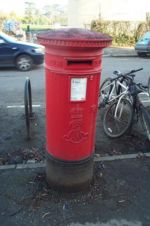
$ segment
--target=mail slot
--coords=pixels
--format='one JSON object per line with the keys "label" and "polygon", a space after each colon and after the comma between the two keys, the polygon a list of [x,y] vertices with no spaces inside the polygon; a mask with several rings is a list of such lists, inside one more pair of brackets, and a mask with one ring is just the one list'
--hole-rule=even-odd
{"label": "mail slot", "polygon": [[92,67],[93,61],[94,60],[88,59],[68,59],[67,62],[67,66],[76,68],[77,69],[81,69],[81,68],[85,69],[85,67]]}
{"label": "mail slot", "polygon": [[47,154],[47,162],[46,171],[48,183],[52,186],[59,188],[72,189],[76,189],[88,186],[92,180],[93,174],[93,159],[95,140],[96,117],[98,104],[98,96],[102,63],[102,49],[111,44],[111,37],[103,34],[81,29],[58,29],[39,34],[38,37],[39,42],[46,47],[45,62],[46,105],[46,132]]}

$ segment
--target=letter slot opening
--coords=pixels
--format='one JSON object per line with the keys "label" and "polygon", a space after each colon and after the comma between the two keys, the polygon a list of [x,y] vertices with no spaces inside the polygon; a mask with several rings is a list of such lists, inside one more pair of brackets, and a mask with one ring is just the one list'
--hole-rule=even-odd
{"label": "letter slot opening", "polygon": [[71,60],[67,60],[67,65],[70,66],[75,66],[82,65],[80,66],[85,65],[92,66],[93,62],[93,60],[89,59],[69,59]]}

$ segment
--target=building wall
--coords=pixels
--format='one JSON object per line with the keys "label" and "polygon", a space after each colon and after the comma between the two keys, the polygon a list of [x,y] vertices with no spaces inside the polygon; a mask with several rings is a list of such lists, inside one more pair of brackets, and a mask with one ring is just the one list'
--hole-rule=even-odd
{"label": "building wall", "polygon": [[100,16],[102,19],[109,20],[113,20],[134,21],[144,21],[145,19],[146,12],[150,12],[150,0],[143,0],[141,5],[138,1],[132,0],[69,0],[69,12],[68,10],[69,26],[72,27],[81,27],[83,28],[89,25],[93,19],[98,19]]}
{"label": "building wall", "polygon": [[69,27],[80,27],[82,26],[82,22],[80,17],[79,14],[80,14],[79,12],[80,6],[79,8],[80,4],[80,0],[69,0],[68,3],[68,23]]}
{"label": "building wall", "polygon": [[98,5],[99,0],[94,0],[94,5],[92,1],[86,0],[69,0],[68,7],[68,23],[70,27],[80,27],[84,28],[88,24],[90,24],[92,19],[97,19],[99,14],[99,11],[97,7]]}

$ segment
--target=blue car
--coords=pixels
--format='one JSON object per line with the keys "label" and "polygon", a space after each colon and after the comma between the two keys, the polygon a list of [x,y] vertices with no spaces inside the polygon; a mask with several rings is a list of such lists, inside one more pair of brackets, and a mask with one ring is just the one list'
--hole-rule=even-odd
{"label": "blue car", "polygon": [[23,71],[28,71],[32,69],[34,65],[38,65],[43,64],[44,60],[44,47],[40,45],[25,42],[17,41],[13,38],[3,33],[0,33],[0,67],[13,67],[15,66],[18,70]]}
{"label": "blue car", "polygon": [[141,56],[145,56],[149,54],[150,54],[150,32],[148,32],[144,34],[138,41],[135,46],[135,50],[136,50],[138,55]]}

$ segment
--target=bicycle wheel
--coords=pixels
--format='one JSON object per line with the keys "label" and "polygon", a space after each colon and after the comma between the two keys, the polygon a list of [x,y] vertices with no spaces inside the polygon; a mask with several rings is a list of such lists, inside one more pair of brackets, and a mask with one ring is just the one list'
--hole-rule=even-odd
{"label": "bicycle wheel", "polygon": [[144,129],[146,133],[148,139],[150,142],[150,116],[147,110],[143,108],[141,110],[141,122]]}
{"label": "bicycle wheel", "polygon": [[98,107],[102,106],[100,105],[103,104],[105,106],[108,102],[109,95],[112,89],[112,86],[110,85],[111,83],[111,78],[108,78],[104,80],[100,87],[99,94],[98,103]]}
{"label": "bicycle wheel", "polygon": [[120,103],[119,104],[117,108],[118,101],[113,102],[104,113],[103,123],[103,127],[105,134],[111,138],[117,138],[125,134],[130,127],[132,123],[133,113],[133,108],[129,100],[127,99],[121,99]]}

